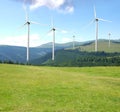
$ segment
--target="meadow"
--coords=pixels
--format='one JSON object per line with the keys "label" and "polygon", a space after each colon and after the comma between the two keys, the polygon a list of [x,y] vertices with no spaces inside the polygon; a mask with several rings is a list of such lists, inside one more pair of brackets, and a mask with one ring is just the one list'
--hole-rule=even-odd
{"label": "meadow", "polygon": [[120,112],[120,67],[48,67],[17,65],[0,64],[0,112]]}

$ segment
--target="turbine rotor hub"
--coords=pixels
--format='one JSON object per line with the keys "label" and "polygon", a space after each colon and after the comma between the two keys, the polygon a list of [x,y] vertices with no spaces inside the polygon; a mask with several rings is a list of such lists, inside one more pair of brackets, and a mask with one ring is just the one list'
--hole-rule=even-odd
{"label": "turbine rotor hub", "polygon": [[99,21],[98,17],[97,19],[96,17],[96,21]]}
{"label": "turbine rotor hub", "polygon": [[53,28],[53,32],[54,31],[57,29]]}
{"label": "turbine rotor hub", "polygon": [[26,23],[30,25],[30,22],[29,21]]}

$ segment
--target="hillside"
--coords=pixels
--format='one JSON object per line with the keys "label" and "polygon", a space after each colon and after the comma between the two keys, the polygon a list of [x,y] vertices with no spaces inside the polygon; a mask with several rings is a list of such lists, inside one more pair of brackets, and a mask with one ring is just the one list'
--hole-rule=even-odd
{"label": "hillside", "polygon": [[[66,62],[68,64],[70,62],[69,60],[73,61],[73,59],[76,60],[76,58],[81,57],[81,53],[78,52],[94,52],[94,41],[87,41],[85,42],[75,42],[75,49],[73,49],[73,44],[72,42],[63,44],[55,44],[55,58],[57,63],[64,63],[63,66]],[[11,46],[0,46],[0,61],[10,60],[10,61],[22,63],[26,63],[26,49],[25,47]],[[39,65],[50,62],[51,58],[52,47],[52,43],[48,43],[37,47],[30,48],[30,60],[31,64],[38,65]],[[103,51],[107,53],[111,53],[120,52],[120,42],[116,40],[112,40],[110,44],[110,48],[108,45],[108,40],[99,40],[98,43],[98,52],[103,52]],[[88,54],[87,54],[88,56],[90,55]],[[77,50],[77,54],[76,52]],[[64,57],[66,58],[63,58]]]}
{"label": "hillside", "polygon": [[[114,41],[113,39],[110,43],[110,47],[109,45],[109,41],[107,40],[99,40],[98,43],[98,51],[111,52],[120,52],[120,42]],[[93,43],[86,45],[81,45],[80,47],[76,47],[76,49],[80,49],[78,50],[83,51],[94,52],[95,50],[95,44],[93,41]]]}
{"label": "hillside", "polygon": [[55,60],[53,61],[51,60],[51,56],[52,55],[48,54],[41,58],[39,58],[35,60],[33,60],[32,64],[35,65],[42,65],[57,66],[120,66],[120,53],[112,53],[100,52],[94,53],[96,52],[83,52],[76,50],[58,50],[60,51],[56,51],[55,56]]}
{"label": "hillside", "polygon": [[[14,62],[25,63],[26,63],[26,48],[24,47],[13,46],[9,46],[3,45],[4,46],[0,46],[0,60],[2,61],[9,60]],[[47,53],[51,52],[51,49],[47,48],[40,48],[34,47],[36,48],[30,48],[30,60],[32,60],[40,57],[45,55]]]}
{"label": "hillside", "polygon": [[108,43],[108,41],[106,40],[99,40],[98,44],[98,53],[94,52],[94,43],[93,41],[86,43],[83,44],[79,46],[75,47],[75,49],[71,48],[67,48],[64,50],[57,50],[55,53],[55,61],[51,61],[51,53],[49,53],[42,57],[34,60],[33,59],[31,63],[35,65],[46,65],[63,66],[100,66],[104,65],[105,66],[120,65],[120,46],[119,42],[112,41],[109,48]]}
{"label": "hillside", "polygon": [[[55,48],[58,49],[69,48],[73,47],[73,42],[69,42],[67,43],[55,43]],[[52,48],[52,42],[48,43],[47,43],[37,47],[41,48]],[[85,42],[77,42],[76,40],[75,44],[76,46],[85,45],[83,44],[87,43],[87,41]]]}
{"label": "hillside", "polygon": [[[4,61],[9,60],[14,62],[25,63],[26,63],[26,47],[10,46],[4,45],[0,45],[0,61]],[[48,53],[51,53],[52,49],[52,43],[50,42],[51,43],[47,43],[37,47],[34,47],[30,48],[30,61],[44,56]],[[58,50],[67,48],[71,48],[73,45],[73,43],[72,42],[68,42],[70,43],[60,44],[56,43],[55,46],[55,50]],[[76,46],[82,45],[84,43],[76,42]]]}

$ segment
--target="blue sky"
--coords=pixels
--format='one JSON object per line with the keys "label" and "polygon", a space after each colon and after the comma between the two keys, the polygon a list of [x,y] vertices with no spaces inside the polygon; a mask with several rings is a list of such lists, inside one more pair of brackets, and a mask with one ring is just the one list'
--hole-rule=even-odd
{"label": "blue sky", "polygon": [[[99,21],[99,34],[98,38],[101,39],[108,39],[108,33],[111,33],[111,39],[120,39],[120,16],[119,12],[120,8],[120,0],[26,0],[26,2],[28,1],[32,1],[32,3],[28,5],[28,3],[24,4],[27,8],[27,12],[29,13],[29,20],[37,22],[42,24],[32,24],[31,23],[30,30],[30,45],[31,47],[38,46],[45,43],[53,41],[52,40],[52,33],[48,33],[51,28],[51,17],[53,17],[55,29],[56,28],[60,29],[56,31],[56,43],[64,43],[69,42],[73,40],[73,35],[75,36],[75,40],[81,42],[85,41],[94,40],[95,38],[95,23],[88,25],[94,19],[94,9],[93,7],[95,6],[98,19],[99,18],[100,18],[112,21],[113,22],[107,22]],[[27,26],[20,28],[26,21],[26,16],[25,11],[23,7],[23,4],[24,0],[1,0],[0,7],[0,45],[8,45],[23,46],[27,46]],[[41,25],[43,24],[47,24],[45,25]]]}

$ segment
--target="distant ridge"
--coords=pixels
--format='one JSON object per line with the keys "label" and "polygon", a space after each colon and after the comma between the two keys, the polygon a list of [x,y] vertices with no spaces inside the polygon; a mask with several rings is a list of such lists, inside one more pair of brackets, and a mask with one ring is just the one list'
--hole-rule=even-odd
{"label": "distant ridge", "polygon": [[[71,42],[67,42],[69,43],[55,43],[55,47],[58,49],[59,48],[67,48],[72,47],[73,43]],[[52,48],[52,42],[48,42],[50,43],[43,44],[37,47],[42,48]],[[77,46],[78,45],[81,45],[83,43],[79,42],[75,42]]]}
{"label": "distant ridge", "polygon": [[[97,57],[98,60],[100,60],[104,57],[103,61],[102,59],[103,62],[102,62],[97,65],[104,64],[104,59],[105,61],[107,57],[108,57],[114,60],[114,56],[118,59],[115,59],[119,62],[117,64],[119,63],[120,49],[120,44],[116,43],[115,44],[113,40],[111,40],[110,48],[109,45],[109,41],[107,40],[100,39],[98,42],[98,50],[99,50],[97,54],[95,51],[95,45],[94,41],[91,41],[83,43],[82,44],[75,47],[75,49],[72,48],[72,45],[71,47],[60,50],[57,50],[55,54],[55,62],[51,61],[51,53],[49,53],[42,57],[31,61],[35,65],[46,65],[63,66],[79,66],[75,64],[76,61],[74,60],[82,60],[80,59],[87,60],[89,58],[91,59],[89,60],[94,60],[94,57]],[[109,66],[114,64],[109,63]],[[88,63],[86,61],[87,65],[88,67]],[[89,62],[89,64],[90,66],[91,64]],[[85,63],[83,65],[85,66]],[[92,65],[96,65],[94,64],[93,64]],[[99,59],[98,58],[99,56]]]}
{"label": "distant ridge", "polygon": [[[26,63],[26,47],[11,46],[5,45],[0,45],[0,61],[10,60],[14,62],[25,63]],[[50,59],[51,59],[52,46],[52,42],[51,42],[49,43],[48,43],[41,45],[37,47],[31,47],[30,50],[30,61],[34,63],[34,61],[38,62],[43,63]],[[56,43],[55,45],[55,49],[58,53],[59,51],[60,50],[65,50],[64,54],[66,51],[67,50],[76,50],[80,52],[94,52],[95,48],[94,45],[94,41],[92,40],[93,41],[79,42],[75,42],[75,49],[73,49],[73,42],[64,43],[62,44]],[[110,53],[119,52],[120,52],[120,40],[111,40],[110,47],[110,49],[108,46],[109,40],[101,39],[98,42],[98,51],[102,51]],[[71,58],[73,54],[74,56],[74,53],[68,54],[71,55]],[[60,54],[61,56],[63,55],[61,54]],[[56,53],[55,54],[56,56]]]}
{"label": "distant ridge", "polygon": [[[0,45],[0,61],[4,61],[9,60],[14,62],[25,63],[26,63],[26,47],[11,46],[5,45]],[[35,48],[30,48],[30,59],[32,60],[40,57],[44,55],[49,52],[51,52],[51,49],[47,48],[46,49],[34,47]]]}

